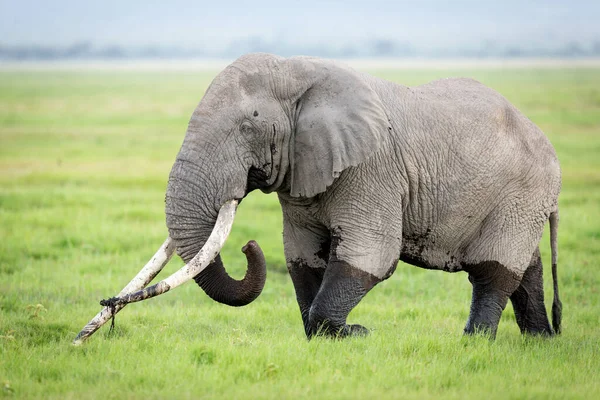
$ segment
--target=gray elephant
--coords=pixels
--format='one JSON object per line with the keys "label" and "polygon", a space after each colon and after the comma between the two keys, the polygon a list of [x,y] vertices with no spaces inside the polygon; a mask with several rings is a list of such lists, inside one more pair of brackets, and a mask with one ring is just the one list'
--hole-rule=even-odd
{"label": "gray elephant", "polygon": [[[494,338],[502,311],[510,298],[522,333],[553,335],[560,332],[561,312],[556,273],[558,208],[557,201],[561,185],[560,168],[554,149],[542,132],[501,95],[472,79],[445,79],[414,87],[403,86],[360,73],[332,61],[306,57],[283,58],[267,54],[249,54],[238,59],[216,77],[192,115],[184,141],[171,172],[166,195],[166,219],[172,246],[187,264],[194,265],[213,229],[222,206],[232,200],[242,200],[250,191],[277,192],[282,209],[285,255],[308,339],[317,334],[339,336],[367,334],[365,327],[346,323],[348,314],[376,284],[391,276],[399,260],[424,268],[451,272],[466,271],[473,288],[470,313],[465,333],[485,332]],[[258,297],[264,283],[264,257],[254,241],[244,249],[249,259],[247,276],[239,283],[227,275],[216,248],[194,279],[215,300],[239,307]],[[554,294],[551,328],[544,304],[542,264],[538,247],[546,221],[550,222]],[[113,308],[171,289],[172,282],[102,303]]]}

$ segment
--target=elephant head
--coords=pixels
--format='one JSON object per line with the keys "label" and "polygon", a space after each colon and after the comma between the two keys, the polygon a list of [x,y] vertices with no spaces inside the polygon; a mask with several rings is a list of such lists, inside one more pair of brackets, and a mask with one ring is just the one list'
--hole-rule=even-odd
{"label": "elephant head", "polygon": [[[186,135],[170,174],[166,195],[166,222],[173,247],[187,264],[193,262],[215,229],[220,208],[229,201],[241,201],[251,190],[286,192],[295,197],[311,197],[324,191],[344,169],[360,164],[380,148],[391,129],[383,105],[365,76],[333,62],[305,57],[283,58],[266,54],[252,54],[241,57],[220,73],[212,82],[190,119]],[[243,281],[236,281],[228,276],[218,254],[220,248],[211,250],[217,257],[194,278],[213,300],[236,306],[247,304],[256,298],[264,286],[264,259],[257,245],[253,244],[247,249],[248,271]]]}
{"label": "elephant head", "polygon": [[[216,77],[191,117],[186,136],[171,172],[166,197],[166,220],[170,235],[175,241],[178,253],[186,263],[200,250],[214,226],[220,207],[228,200],[240,200],[255,188],[266,192],[289,189],[292,196],[312,196],[325,190],[339,173],[350,165],[356,165],[368,157],[388,125],[383,109],[374,92],[355,72],[325,61],[308,58],[285,59],[265,54],[256,54],[241,57]],[[234,282],[226,273],[218,256],[214,263],[195,279],[214,300],[233,305],[242,305],[254,299],[248,292],[260,294],[258,271],[250,262],[245,285]],[[372,135],[353,135],[357,124]]]}

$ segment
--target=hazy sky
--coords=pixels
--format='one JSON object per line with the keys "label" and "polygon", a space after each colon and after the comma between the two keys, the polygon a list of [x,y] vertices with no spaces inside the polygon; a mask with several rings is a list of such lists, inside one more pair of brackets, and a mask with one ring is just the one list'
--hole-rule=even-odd
{"label": "hazy sky", "polygon": [[159,1],[130,0],[91,2],[76,0],[0,0],[0,45],[40,44],[45,45],[68,45],[75,42],[88,41],[101,46],[113,44],[127,46],[160,45],[186,48],[222,46],[237,38],[260,37],[268,41],[280,40],[291,43],[322,43],[341,44],[373,38],[390,38],[424,48],[476,44],[489,40],[499,45],[514,44],[550,45],[578,41],[600,40],[600,0],[542,0],[432,0],[410,1],[354,0],[334,1],[250,0],[193,1],[183,0]]}

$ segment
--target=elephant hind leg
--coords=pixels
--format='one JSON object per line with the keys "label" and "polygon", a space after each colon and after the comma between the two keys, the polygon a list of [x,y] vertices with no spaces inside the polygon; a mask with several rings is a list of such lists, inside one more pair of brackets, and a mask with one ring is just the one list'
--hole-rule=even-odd
{"label": "elephant hind leg", "polygon": [[527,269],[524,274],[519,286],[510,297],[515,313],[517,323],[522,333],[537,335],[553,335],[553,330],[551,329],[544,303],[543,278],[543,268],[539,248],[537,248]]}
{"label": "elephant hind leg", "polygon": [[484,333],[495,339],[498,325],[502,312],[506,306],[509,298],[519,285],[520,281],[520,277],[501,264],[495,261],[487,261],[474,265],[468,265],[464,266],[464,270],[469,273],[469,280],[473,286],[472,299],[469,318],[464,330],[466,334]]}

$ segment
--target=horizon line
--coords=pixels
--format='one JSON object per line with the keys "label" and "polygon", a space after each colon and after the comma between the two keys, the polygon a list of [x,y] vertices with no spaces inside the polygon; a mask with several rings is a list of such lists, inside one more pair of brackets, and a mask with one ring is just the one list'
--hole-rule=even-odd
{"label": "horizon line", "polygon": [[[478,68],[600,68],[600,57],[563,58],[549,57],[502,57],[484,58],[454,57],[446,58],[406,57],[390,58],[360,57],[358,58],[328,58],[358,69],[413,69],[417,68],[434,69],[467,68],[471,67]],[[125,59],[53,60],[0,60],[0,70],[4,71],[13,70],[33,71],[38,70],[90,71],[97,70],[142,70],[153,71],[157,70],[174,71],[206,71],[221,70],[233,62],[237,58],[227,58],[151,59]]]}

